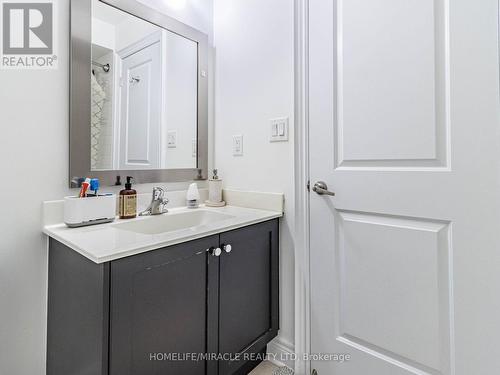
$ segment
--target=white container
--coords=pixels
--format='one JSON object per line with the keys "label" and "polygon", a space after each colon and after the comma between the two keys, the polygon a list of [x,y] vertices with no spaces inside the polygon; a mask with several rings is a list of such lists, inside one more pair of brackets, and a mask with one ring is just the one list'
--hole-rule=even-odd
{"label": "white container", "polygon": [[225,202],[222,199],[222,193],[223,181],[219,179],[212,179],[208,181],[209,193],[209,199],[205,202],[206,206],[213,207],[220,207],[225,206]]}
{"label": "white container", "polygon": [[187,208],[198,208],[199,206],[200,195],[198,190],[197,183],[191,183],[188,189],[186,196],[186,200]]}
{"label": "white container", "polygon": [[116,216],[116,201],[117,199],[115,194],[110,194],[108,195],[102,195],[95,197],[80,198],[72,196],[64,198],[64,222],[69,227],[78,227],[99,224],[113,221]]}

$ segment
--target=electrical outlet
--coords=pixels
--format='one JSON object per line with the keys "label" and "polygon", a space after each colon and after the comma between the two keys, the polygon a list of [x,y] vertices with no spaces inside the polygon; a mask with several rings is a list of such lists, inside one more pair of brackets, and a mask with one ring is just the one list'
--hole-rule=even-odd
{"label": "electrical outlet", "polygon": [[233,138],[233,156],[242,156],[243,154],[243,135],[234,135]]}
{"label": "electrical outlet", "polygon": [[284,142],[288,141],[289,127],[289,118],[278,118],[270,120],[270,142]]}
{"label": "electrical outlet", "polygon": [[177,146],[177,131],[168,131],[167,134],[167,147],[170,148],[176,148]]}

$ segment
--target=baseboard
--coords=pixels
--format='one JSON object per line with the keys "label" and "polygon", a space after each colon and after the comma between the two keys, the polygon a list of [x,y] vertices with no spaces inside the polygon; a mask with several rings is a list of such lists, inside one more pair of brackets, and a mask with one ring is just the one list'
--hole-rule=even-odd
{"label": "baseboard", "polygon": [[286,366],[295,371],[295,355],[294,346],[289,343],[279,339],[279,337],[267,344],[268,360],[273,363],[279,366]]}

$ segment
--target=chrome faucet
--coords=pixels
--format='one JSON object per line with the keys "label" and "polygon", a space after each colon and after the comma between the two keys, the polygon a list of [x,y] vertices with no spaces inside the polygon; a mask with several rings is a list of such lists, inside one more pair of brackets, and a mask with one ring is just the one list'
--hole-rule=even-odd
{"label": "chrome faucet", "polygon": [[139,216],[143,216],[158,215],[169,212],[166,206],[169,202],[169,198],[164,198],[165,191],[159,187],[153,187],[152,200],[148,208],[144,211],[139,214]]}

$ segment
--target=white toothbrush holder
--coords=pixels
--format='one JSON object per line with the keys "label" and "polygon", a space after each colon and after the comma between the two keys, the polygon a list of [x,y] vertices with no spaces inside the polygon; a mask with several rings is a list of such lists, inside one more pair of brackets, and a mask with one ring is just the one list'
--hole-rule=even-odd
{"label": "white toothbrush holder", "polygon": [[64,221],[67,226],[71,228],[105,223],[114,221],[116,214],[116,203],[117,199],[115,194],[109,194],[83,198],[72,196],[64,198]]}

